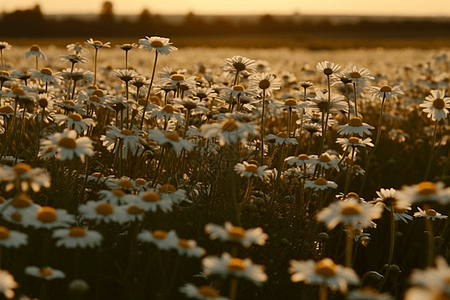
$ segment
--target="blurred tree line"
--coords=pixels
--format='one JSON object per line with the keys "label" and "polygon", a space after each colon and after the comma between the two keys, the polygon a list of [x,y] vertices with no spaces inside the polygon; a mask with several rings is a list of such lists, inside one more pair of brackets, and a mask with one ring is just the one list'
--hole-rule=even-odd
{"label": "blurred tree line", "polygon": [[317,21],[302,18],[294,15],[281,18],[271,15],[261,15],[256,21],[244,18],[233,19],[233,17],[221,16],[210,18],[192,13],[188,13],[182,22],[177,24],[158,14],[153,14],[145,8],[137,17],[129,18],[115,16],[113,2],[107,1],[102,4],[101,12],[93,18],[82,18],[74,15],[63,18],[49,18],[43,14],[39,5],[27,10],[19,10],[9,13],[4,13],[0,18],[0,36],[7,37],[81,37],[92,36],[115,37],[132,37],[150,35],[170,36],[221,35],[248,35],[257,34],[278,35],[295,34],[300,36],[304,33],[312,34],[317,33],[327,33],[331,34],[369,36],[375,35],[388,37],[394,32],[400,33],[404,36],[413,38],[418,35],[425,35],[429,37],[448,37],[450,33],[450,20],[437,22],[431,19],[408,19],[385,21],[362,20],[356,23],[335,23],[328,19]]}

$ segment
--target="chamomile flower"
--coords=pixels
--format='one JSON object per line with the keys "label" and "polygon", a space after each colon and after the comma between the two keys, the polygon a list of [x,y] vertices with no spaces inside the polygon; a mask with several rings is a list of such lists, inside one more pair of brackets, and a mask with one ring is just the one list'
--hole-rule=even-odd
{"label": "chamomile flower", "polygon": [[246,161],[241,162],[243,163],[237,163],[234,168],[237,173],[242,177],[258,177],[262,179],[263,179],[268,176],[271,172],[270,170],[267,170],[267,166],[258,166],[254,164],[249,163]]}
{"label": "chamomile flower", "polygon": [[186,198],[186,191],[182,189],[178,189],[174,186],[171,184],[164,184],[157,187],[158,191],[161,196],[161,199],[164,200],[168,199],[174,203],[174,204],[178,204],[182,201],[186,201],[191,203],[192,201]]}
{"label": "chamomile flower", "polygon": [[324,93],[320,90],[316,90],[315,98],[308,98],[308,107],[314,111],[319,111],[325,113],[329,111],[331,113],[338,113],[343,110],[344,112],[348,111],[348,104],[343,96],[339,95],[330,95],[330,101],[328,101],[328,92]]}
{"label": "chamomile flower", "polygon": [[126,195],[122,199],[128,203],[133,203],[146,211],[150,211],[155,212],[159,209],[164,213],[171,212],[173,204],[171,200],[167,198],[162,199],[161,195],[154,191],[142,191],[136,195],[132,194]]}
{"label": "chamomile flower", "polygon": [[75,222],[75,216],[67,213],[67,211],[63,209],[56,209],[52,207],[48,206],[42,206],[30,222],[30,226],[37,228],[53,229],[55,228],[68,227]]}
{"label": "chamomile flower", "polygon": [[75,248],[94,248],[100,245],[103,238],[99,232],[93,230],[89,230],[82,227],[75,226],[68,229],[58,229],[53,232],[52,237],[58,239],[56,243],[56,247]]}
{"label": "chamomile flower", "polygon": [[426,218],[431,220],[434,221],[437,219],[446,219],[449,217],[445,215],[443,215],[435,210],[430,208],[428,209],[423,210],[419,207],[416,208],[420,211],[414,213],[414,217],[426,217]]}
{"label": "chamomile flower", "polygon": [[346,125],[340,125],[336,128],[338,128],[338,133],[342,135],[358,135],[363,138],[364,134],[371,135],[370,129],[371,130],[375,129],[374,128],[374,127],[362,122],[361,118],[357,117],[352,117]]}
{"label": "chamomile flower", "polygon": [[340,68],[340,66],[331,62],[327,61],[321,61],[323,62],[319,62],[316,66],[316,70],[328,76],[329,76],[337,72]]}
{"label": "chamomile flower", "polygon": [[409,186],[403,186],[401,190],[399,190],[397,196],[402,200],[416,205],[421,204],[425,202],[436,202],[446,206],[450,201],[450,188],[445,188],[445,184],[442,182],[432,183],[434,182],[425,181],[418,184]]}
{"label": "chamomile flower", "polygon": [[266,91],[265,92],[266,97],[270,97],[273,93],[274,90],[277,90],[281,88],[281,80],[273,75],[269,73],[263,73],[259,74],[255,74],[249,77],[249,89],[253,89],[258,92]]}
{"label": "chamomile flower", "polygon": [[52,70],[49,68],[44,68],[40,70],[35,70],[33,69],[29,72],[31,72],[31,78],[36,78],[42,80],[42,82],[47,83],[51,83],[58,84],[59,80],[59,76],[53,74]]}
{"label": "chamomile flower", "polygon": [[427,113],[427,117],[432,119],[434,121],[444,120],[449,112],[450,102],[450,97],[445,97],[445,90],[431,90],[430,93],[432,94],[425,98],[425,101],[418,106],[422,107],[424,112]]}
{"label": "chamomile flower", "polygon": [[17,248],[19,247],[27,244],[27,240],[28,236],[25,234],[18,231],[13,230],[9,230],[8,228],[4,226],[0,226],[0,246],[2,246],[8,248]]}
{"label": "chamomile flower", "polygon": [[85,42],[85,45],[89,47],[92,47],[98,50],[98,49],[103,48],[109,48],[111,47],[110,42],[108,42],[104,43],[98,40],[94,40],[91,38]]}
{"label": "chamomile flower", "polygon": [[329,189],[330,188],[336,189],[338,186],[335,182],[326,180],[326,179],[322,177],[318,177],[317,179],[313,181],[311,180],[306,180],[305,183],[305,188],[310,188],[314,190],[314,191],[325,190]]}
{"label": "chamomile flower", "polygon": [[112,190],[117,189],[121,189],[125,191],[136,191],[140,189],[136,181],[126,176],[122,176],[121,178],[109,178],[105,181],[106,187]]}
{"label": "chamomile flower", "polygon": [[155,141],[157,143],[162,146],[166,145],[170,145],[177,155],[178,157],[181,153],[183,149],[188,152],[192,150],[194,146],[190,141],[183,139],[179,137],[178,133],[174,132],[164,132],[158,129],[151,129],[148,134],[148,138]]}
{"label": "chamomile flower", "polygon": [[218,275],[224,277],[228,276],[232,276],[249,280],[257,285],[260,285],[268,279],[267,275],[265,274],[263,266],[254,264],[251,259],[247,258],[243,260],[239,258],[233,258],[230,254],[225,252],[221,257],[211,256],[205,257],[202,261],[204,269],[204,273],[208,276],[214,275]]}
{"label": "chamomile flower", "polygon": [[364,147],[362,148],[369,147],[373,147],[374,145],[371,138],[367,138],[363,139],[358,137],[353,136],[349,138],[338,138],[336,139],[336,143],[340,144],[344,151],[355,149],[359,147]]}
{"label": "chamomile flower", "polygon": [[349,198],[342,201],[337,201],[317,213],[316,217],[319,222],[324,222],[329,230],[335,228],[339,223],[343,223],[345,225],[360,226],[364,228],[372,226],[372,220],[381,218],[383,209],[381,206],[377,206],[359,201],[358,199],[353,198]]}
{"label": "chamomile flower", "polygon": [[217,138],[220,146],[237,142],[238,140],[242,140],[246,141],[249,135],[257,135],[258,130],[254,125],[248,126],[240,122],[233,119],[223,119],[220,123],[208,124],[204,124],[199,128],[203,136],[208,139],[211,138]]}
{"label": "chamomile flower", "polygon": [[319,166],[327,170],[331,168],[333,168],[338,171],[339,171],[339,164],[340,160],[336,155],[332,154],[331,155],[325,152],[318,157],[316,156],[318,155],[310,155],[309,158],[309,163],[312,167]]}
{"label": "chamomile flower", "polygon": [[137,239],[142,242],[150,243],[155,245],[161,250],[166,250],[177,249],[178,245],[178,237],[175,231],[171,230],[168,232],[161,230],[156,230],[152,232],[144,229],[137,235]]}
{"label": "chamomile flower", "polygon": [[35,192],[39,192],[42,187],[49,188],[51,184],[51,179],[49,175],[45,169],[41,168],[33,168],[29,165],[25,163],[19,163],[11,167],[6,165],[0,166],[0,182],[7,182],[5,189],[6,192],[10,191],[18,184],[22,191],[26,192],[31,188]]}
{"label": "chamomile flower", "polygon": [[169,55],[170,53],[178,50],[179,49],[172,45],[169,38],[167,38],[155,36],[149,37],[147,36],[143,39],[139,39],[139,48],[141,49],[148,50],[150,51],[154,49],[156,52],[165,55]]}
{"label": "chamomile flower", "polygon": [[50,267],[44,267],[40,268],[36,266],[29,266],[25,268],[25,274],[35,277],[47,280],[60,279],[65,278],[65,274],[62,271],[54,269]]}
{"label": "chamomile flower", "polygon": [[12,275],[7,271],[3,270],[0,269],[0,293],[4,294],[5,298],[10,299],[14,298],[15,294],[13,290],[19,286]]}
{"label": "chamomile flower", "polygon": [[111,125],[106,127],[106,135],[102,135],[100,139],[103,143],[106,148],[114,153],[121,149],[122,158],[127,158],[130,153],[134,155],[138,149],[142,147],[140,140],[142,131],[136,129],[132,130],[124,129],[120,129],[115,126]]}
{"label": "chamomile flower", "polygon": [[291,274],[291,280],[294,282],[304,282],[307,284],[312,284],[316,285],[323,284],[330,288],[333,291],[338,291],[345,294],[347,291],[349,285],[357,285],[359,282],[359,278],[353,269],[336,264],[329,258],[325,258],[317,262],[312,260],[304,261],[291,260],[289,270]]}
{"label": "chamomile flower", "polygon": [[375,86],[371,86],[369,90],[369,95],[376,98],[390,100],[391,98],[396,100],[398,95],[402,95],[404,94],[400,87],[398,86],[394,86],[392,87],[388,85],[384,85],[380,87]]}
{"label": "chamomile flower", "polygon": [[224,226],[222,226],[210,223],[205,226],[205,232],[209,234],[211,239],[218,239],[221,241],[227,241],[240,244],[247,248],[254,244],[258,245],[263,246],[268,238],[268,235],[263,232],[262,228],[259,227],[246,230],[242,227],[234,226],[229,222],[225,222]]}
{"label": "chamomile flower", "polygon": [[194,257],[199,258],[203,256],[206,252],[205,249],[202,248],[198,246],[196,241],[191,239],[190,240],[186,239],[179,238],[177,243],[177,247],[175,248],[179,255],[185,255],[188,257]]}
{"label": "chamomile flower", "polygon": [[90,126],[93,126],[97,123],[91,118],[83,118],[80,114],[76,113],[71,113],[67,115],[61,114],[55,114],[53,117],[55,121],[58,125],[66,124],[67,127],[70,128],[74,129],[78,134],[80,134],[87,130]]}
{"label": "chamomile flower", "polygon": [[375,204],[379,203],[386,207],[386,208],[390,209],[390,207],[393,207],[395,213],[404,213],[409,210],[411,209],[411,204],[410,202],[405,200],[405,198],[398,197],[398,193],[396,189],[392,188],[388,189],[381,188],[380,191],[376,191],[376,195],[377,193],[378,197],[370,202]]}
{"label": "chamomile flower", "polygon": [[287,133],[283,132],[281,132],[276,135],[272,134],[267,135],[266,138],[268,141],[272,140],[278,145],[297,145],[298,143],[297,139],[289,137]]}
{"label": "chamomile flower", "polygon": [[101,199],[110,203],[113,205],[118,205],[126,202],[127,201],[125,197],[127,194],[121,189],[113,189],[111,190],[99,190],[98,194],[100,198]]}
{"label": "chamomile flower", "polygon": [[205,285],[197,287],[193,284],[189,283],[186,283],[186,284],[179,288],[180,292],[186,295],[186,297],[190,298],[194,298],[200,300],[230,300],[226,297],[221,297],[218,290],[211,286],[207,285]]}
{"label": "chamomile flower", "polygon": [[358,69],[355,65],[349,69],[345,69],[345,70],[341,72],[350,80],[357,83],[362,84],[367,81],[370,80],[374,80],[374,78],[371,74],[369,70],[362,68]]}
{"label": "chamomile flower", "polygon": [[25,193],[20,193],[13,198],[0,205],[2,206],[2,217],[7,221],[12,223],[19,224],[25,227],[31,225],[32,221],[41,207],[38,205],[32,202],[31,198]]}
{"label": "chamomile flower", "polygon": [[122,207],[113,205],[108,202],[104,201],[89,201],[84,204],[79,205],[78,210],[84,219],[89,220],[95,220],[99,222],[110,223],[124,223],[127,221],[125,213]]}
{"label": "chamomile flower", "polygon": [[294,156],[290,156],[285,159],[285,162],[289,165],[294,165],[298,167],[305,166],[309,165],[311,162],[311,157],[306,154],[301,154],[296,157]]}
{"label": "chamomile flower", "polygon": [[231,74],[239,74],[242,76],[248,76],[256,72],[256,61],[245,57],[239,56],[234,56],[231,58],[227,58],[225,61],[224,71],[225,71]]}
{"label": "chamomile flower", "polygon": [[77,138],[77,132],[74,130],[67,130],[61,133],[58,132],[50,136],[46,139],[41,140],[40,147],[40,155],[45,158],[53,156],[60,160],[72,159],[76,156],[78,156],[83,164],[86,156],[90,156],[94,155],[92,140],[88,137],[83,137]]}
{"label": "chamomile flower", "polygon": [[81,44],[77,42],[76,43],[68,44],[66,47],[69,52],[73,52],[77,54],[79,54],[83,53],[88,52],[87,50],[83,48],[82,44]]}
{"label": "chamomile flower", "polygon": [[35,56],[38,58],[46,59],[46,57],[44,53],[43,53],[38,45],[35,44],[30,47],[30,49],[25,54],[25,58],[29,58],[29,57],[34,55]]}

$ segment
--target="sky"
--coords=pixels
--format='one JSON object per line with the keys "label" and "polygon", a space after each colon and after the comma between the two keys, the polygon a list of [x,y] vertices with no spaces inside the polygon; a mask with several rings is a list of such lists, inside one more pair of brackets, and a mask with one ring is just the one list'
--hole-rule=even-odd
{"label": "sky", "polygon": [[[450,5],[449,0],[375,0],[253,0],[158,0],[154,1],[148,0],[111,0],[115,14],[138,14],[144,9],[148,9],[151,13],[160,14],[184,14],[191,12],[198,14],[233,14],[237,15],[248,14],[290,14],[294,13],[307,14],[365,15],[408,16],[450,16]],[[0,12],[8,13],[18,9],[27,9],[39,4],[43,13],[47,14],[92,13],[96,14],[100,12],[104,0],[11,0],[9,1],[1,1]]]}

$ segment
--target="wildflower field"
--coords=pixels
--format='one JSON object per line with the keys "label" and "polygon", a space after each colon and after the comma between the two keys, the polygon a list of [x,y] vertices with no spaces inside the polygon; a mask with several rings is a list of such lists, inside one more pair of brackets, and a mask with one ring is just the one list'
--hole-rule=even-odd
{"label": "wildflower field", "polygon": [[449,232],[450,177],[449,110],[450,59],[448,49],[422,50],[409,48],[314,51],[298,49],[176,48],[176,40],[154,36],[119,45],[90,38],[61,47],[20,46],[0,41],[0,297],[11,299],[335,299],[450,299]]}

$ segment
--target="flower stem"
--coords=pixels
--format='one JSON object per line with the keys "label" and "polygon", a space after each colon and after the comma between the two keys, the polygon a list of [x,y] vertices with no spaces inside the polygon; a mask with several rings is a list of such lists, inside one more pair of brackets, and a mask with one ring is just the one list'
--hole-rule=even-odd
{"label": "flower stem", "polygon": [[434,147],[436,139],[437,132],[438,120],[436,120],[435,123],[433,135],[432,142],[431,144],[429,158],[427,167],[424,179],[424,181],[426,181],[428,177],[430,171],[433,158],[434,151]]}
{"label": "flower stem", "polygon": [[319,300],[326,300],[327,298],[327,286],[323,283],[322,282],[319,286]]}
{"label": "flower stem", "polygon": [[346,245],[345,265],[347,267],[352,267],[352,260],[353,242],[353,236],[352,232],[353,230],[353,226],[350,224],[347,225]]}
{"label": "flower stem", "polygon": [[264,123],[265,105],[265,95],[266,97],[265,89],[263,89],[262,109],[261,122],[260,137],[261,135],[261,154],[260,165],[262,166],[264,162],[263,157],[264,159],[264,139],[265,135],[264,128]]}
{"label": "flower stem", "polygon": [[238,279],[236,278],[232,278],[230,282],[230,295],[229,299],[231,300],[235,300],[236,298],[238,283]]}
{"label": "flower stem", "polygon": [[395,244],[396,228],[395,215],[394,206],[392,203],[390,206],[391,225],[390,242],[388,258],[388,259],[386,271],[383,278],[378,287],[377,287],[379,291],[381,291],[384,285],[387,280],[389,274],[393,259],[394,249]]}
{"label": "flower stem", "polygon": [[155,58],[153,67],[151,80],[149,85],[148,94],[147,92],[146,102],[144,106],[141,123],[140,128],[140,130],[142,130],[145,117],[145,115],[150,96],[153,83],[157,60],[158,56],[158,52],[156,50],[155,54]]}

